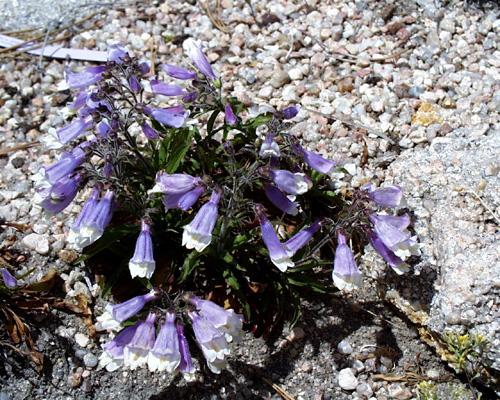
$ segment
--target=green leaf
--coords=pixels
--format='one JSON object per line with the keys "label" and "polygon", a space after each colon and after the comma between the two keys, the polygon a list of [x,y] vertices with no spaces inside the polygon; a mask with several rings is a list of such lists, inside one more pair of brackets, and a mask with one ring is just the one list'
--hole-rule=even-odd
{"label": "green leaf", "polygon": [[170,144],[166,162],[165,167],[166,172],[170,174],[176,172],[182,162],[192,143],[192,139],[194,135],[194,128],[185,128],[178,131],[173,137]]}
{"label": "green leaf", "polygon": [[306,276],[294,277],[288,276],[287,279],[288,283],[295,286],[301,287],[305,287],[317,293],[322,293],[320,294],[328,293],[328,291],[324,286],[310,278],[304,277]]}
{"label": "green leaf", "polygon": [[192,251],[185,259],[184,263],[183,264],[179,281],[182,282],[184,281],[191,275],[195,268],[199,266],[201,261],[198,257],[199,253],[195,251]]}
{"label": "green leaf", "polygon": [[260,114],[255,117],[251,118],[246,122],[244,126],[247,128],[252,129],[256,129],[256,128],[269,122],[272,118],[272,114],[270,113],[266,113],[264,114]]}
{"label": "green leaf", "polygon": [[217,117],[219,115],[220,111],[219,109],[213,111],[207,123],[207,132],[209,137],[212,136],[213,132],[213,128]]}

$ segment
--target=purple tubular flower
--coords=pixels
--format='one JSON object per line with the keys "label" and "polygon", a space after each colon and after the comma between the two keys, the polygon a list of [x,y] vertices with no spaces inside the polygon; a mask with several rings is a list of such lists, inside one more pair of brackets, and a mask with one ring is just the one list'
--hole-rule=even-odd
{"label": "purple tubular flower", "polygon": [[102,138],[106,138],[108,137],[111,130],[111,128],[109,124],[106,121],[102,120],[97,125],[97,131],[98,135]]}
{"label": "purple tubular flower", "polygon": [[43,176],[49,183],[54,184],[60,179],[71,174],[73,171],[83,163],[86,157],[86,153],[82,148],[82,146],[78,146],[71,151],[71,153],[63,152],[59,160],[46,168],[42,168],[40,172]]}
{"label": "purple tubular flower", "polygon": [[241,315],[237,314],[231,309],[226,309],[208,300],[204,300],[194,296],[189,296],[189,302],[196,306],[200,316],[209,322],[216,328],[224,333],[225,337],[228,342],[239,341],[243,333],[242,330],[243,317]]}
{"label": "purple tubular flower", "polygon": [[134,93],[138,93],[141,91],[142,87],[138,79],[135,75],[131,75],[129,79],[129,84],[130,88]]}
{"label": "purple tubular flower", "polygon": [[74,119],[71,123],[65,126],[57,131],[57,135],[58,139],[61,144],[65,144],[76,138],[90,128],[93,124],[92,117],[89,115],[84,118],[78,118]]}
{"label": "purple tubular flower", "polygon": [[108,190],[102,199],[98,202],[95,201],[95,197],[90,197],[88,207],[84,207],[79,217],[72,228],[75,234],[67,239],[78,249],[82,249],[93,243],[101,237],[112,216],[112,212],[114,193]]}
{"label": "purple tubular flower", "polygon": [[232,107],[231,107],[230,103],[226,103],[225,108],[225,120],[228,125],[233,126],[237,124],[237,118],[233,111]]}
{"label": "purple tubular flower", "polygon": [[289,267],[293,267],[295,264],[290,258],[284,245],[280,241],[271,223],[260,208],[257,208],[257,214],[260,222],[262,234],[262,238],[268,250],[271,261],[280,271],[285,272]]}
{"label": "purple tubular flower", "polygon": [[88,95],[89,94],[85,91],[80,91],[75,97],[73,101],[73,102],[68,105],[68,108],[73,111],[77,111],[78,110],[85,105]]}
{"label": "purple tubular flower", "polygon": [[169,195],[172,194],[183,194],[202,184],[202,179],[198,177],[194,177],[190,175],[186,174],[168,174],[162,171],[157,173],[155,180],[156,184],[148,193],[164,193]]}
{"label": "purple tubular flower", "polygon": [[195,374],[194,376],[196,370],[193,364],[190,352],[188,343],[184,333],[184,327],[181,322],[177,322],[176,325],[177,335],[179,342],[179,350],[181,358],[178,368],[183,375],[186,380],[190,382],[195,380]]}
{"label": "purple tubular flower", "polygon": [[300,106],[296,105],[292,106],[290,106],[282,110],[283,119],[293,119],[298,113],[300,109]]}
{"label": "purple tubular flower", "polygon": [[121,323],[140,312],[149,301],[156,299],[157,295],[156,290],[152,290],[148,293],[143,295],[136,296],[122,303],[114,305],[108,304],[105,309],[105,311],[101,316],[97,317],[96,330],[103,330],[114,329],[120,326]]}
{"label": "purple tubular flower", "polygon": [[321,222],[318,220],[308,227],[304,228],[296,234],[286,242],[284,244],[288,254],[291,257],[311,240],[314,234],[318,231],[321,226]]}
{"label": "purple tubular flower", "polygon": [[341,290],[351,291],[355,288],[359,288],[361,284],[361,274],[356,264],[353,253],[347,244],[344,235],[338,232],[338,244],[335,253],[334,266],[332,274],[334,285]]}
{"label": "purple tubular flower", "polygon": [[155,263],[153,251],[153,245],[150,226],[143,220],[141,223],[141,231],[137,240],[134,254],[129,263],[129,268],[132,279],[137,276],[140,277],[150,279],[154,272],[156,263]]}
{"label": "purple tubular flower", "polygon": [[158,139],[159,137],[159,133],[150,125],[146,122],[143,122],[142,126],[141,124],[142,130],[147,139],[152,140]]}
{"label": "purple tubular flower", "polygon": [[393,185],[389,185],[382,188],[375,188],[371,183],[366,185],[361,188],[367,190],[369,196],[373,202],[382,207],[392,208],[399,206],[403,198],[403,193],[400,187]]}
{"label": "purple tubular flower", "polygon": [[184,123],[189,113],[181,105],[167,108],[153,108],[145,107],[144,109],[145,113],[149,115],[159,122],[165,125],[177,128],[181,127]]}
{"label": "purple tubular flower", "polygon": [[41,202],[41,206],[48,212],[54,214],[58,213],[66,208],[76,196],[82,177],[78,174],[71,177],[64,177],[54,183],[43,200]]}
{"label": "purple tubular flower", "polygon": [[188,56],[197,68],[207,79],[212,81],[217,79],[215,74],[207,58],[203,52],[201,47],[192,39],[185,40],[184,46]]}
{"label": "purple tubular flower", "polygon": [[190,103],[194,102],[197,98],[198,96],[198,92],[194,91],[188,93],[182,97],[182,101],[186,103]]}
{"label": "purple tubular flower", "polygon": [[163,64],[162,67],[165,72],[170,76],[177,79],[184,80],[191,80],[196,78],[196,72],[188,70],[184,68],[170,64]]}
{"label": "purple tubular flower", "polygon": [[132,326],[129,326],[120,331],[111,341],[103,345],[103,350],[104,350],[99,359],[99,364],[100,368],[105,367],[108,372],[112,372],[123,366],[124,352],[124,348],[131,342],[140,323],[138,322]]}
{"label": "purple tubular flower", "polygon": [[5,268],[1,268],[0,270],[2,278],[4,284],[7,288],[12,289],[16,287],[18,283],[16,278],[6,269]]}
{"label": "purple tubular flower", "polygon": [[179,348],[179,340],[175,323],[176,315],[170,312],[167,312],[165,323],[161,327],[153,347],[149,353],[147,363],[150,371],[163,371],[165,370],[170,373],[174,371],[179,365],[181,361],[181,354]]}
{"label": "purple tubular flower", "polygon": [[84,71],[77,73],[66,71],[66,80],[70,88],[77,89],[82,89],[87,87],[97,82],[102,79],[102,75],[106,70],[107,67],[105,66],[95,66],[86,68]]}
{"label": "purple tubular flower", "polygon": [[151,86],[152,92],[156,95],[173,96],[177,96],[186,95],[187,91],[182,87],[178,85],[164,83],[157,80],[151,80]]}
{"label": "purple tubular flower", "polygon": [[377,233],[372,232],[370,236],[370,242],[372,246],[377,252],[395,272],[399,275],[401,275],[409,271],[409,266],[400,258],[389,249],[376,234]]}
{"label": "purple tubular flower", "polygon": [[189,312],[188,314],[192,322],[192,325],[196,340],[200,347],[207,362],[209,369],[213,372],[219,374],[225,365],[225,357],[231,353],[224,333],[212,325],[209,321],[202,317],[196,312]]}
{"label": "purple tubular flower", "polygon": [[109,178],[112,175],[113,171],[113,165],[111,161],[105,161],[104,165],[102,169],[102,173],[105,178]]}
{"label": "purple tubular flower", "polygon": [[293,173],[287,170],[271,170],[271,177],[278,188],[282,190],[283,192],[294,195],[298,195],[306,193],[312,186],[312,182],[305,174],[301,173]]}
{"label": "purple tubular flower", "polygon": [[306,150],[300,145],[297,144],[293,146],[294,151],[303,158],[304,162],[311,168],[319,172],[324,174],[328,174],[332,173],[334,169],[337,164],[333,161],[325,158],[319,154],[311,151]]}
{"label": "purple tubular flower", "polygon": [[111,45],[109,50],[107,59],[118,64],[122,64],[124,62],[125,58],[129,57],[127,50],[123,47],[118,44],[113,44],[115,45]]}
{"label": "purple tubular flower", "polygon": [[190,224],[186,225],[184,228],[182,240],[182,245],[189,249],[194,249],[199,252],[201,252],[210,244],[212,237],[212,232],[217,221],[218,213],[218,205],[221,195],[217,190],[214,190],[209,201],[202,206]]}
{"label": "purple tubular flower", "polygon": [[141,74],[144,75],[148,74],[150,71],[150,67],[148,63],[147,62],[143,62],[138,65],[138,69]]}
{"label": "purple tubular flower", "polygon": [[133,337],[129,343],[124,347],[124,364],[132,370],[145,365],[147,362],[149,351],[153,348],[155,341],[155,324],[156,316],[154,313],[150,313],[145,321],[139,324]]}
{"label": "purple tubular flower", "polygon": [[419,247],[415,237],[411,237],[410,232],[406,228],[408,227],[410,220],[408,215],[404,215],[400,217],[387,215],[371,214],[369,218],[373,225],[373,231],[387,248],[388,248],[400,258],[404,260],[412,255],[419,255]]}
{"label": "purple tubular flower", "polygon": [[78,245],[79,235],[79,231],[83,221],[88,219],[93,212],[98,203],[100,192],[98,188],[94,188],[91,194],[83,206],[81,212],[75,220],[71,228],[67,238],[67,242],[75,246],[75,247],[80,248]]}
{"label": "purple tubular flower", "polygon": [[298,205],[296,202],[292,201],[280,190],[274,186],[270,184],[266,184],[264,188],[265,193],[267,197],[271,202],[275,206],[283,212],[290,215],[298,215]]}
{"label": "purple tubular flower", "polygon": [[262,143],[259,152],[259,156],[264,159],[271,157],[280,157],[280,149],[278,144],[274,139],[274,135],[270,132],[266,137],[264,141]]}
{"label": "purple tubular flower", "polygon": [[165,207],[165,210],[172,209],[181,209],[182,211],[186,211],[192,207],[198,200],[201,195],[205,192],[204,186],[198,186],[193,189],[187,192],[183,193],[166,195],[163,200],[163,203]]}

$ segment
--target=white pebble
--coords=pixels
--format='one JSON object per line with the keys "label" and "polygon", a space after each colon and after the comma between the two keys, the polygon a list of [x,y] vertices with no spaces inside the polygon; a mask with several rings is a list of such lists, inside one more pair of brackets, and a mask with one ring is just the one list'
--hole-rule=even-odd
{"label": "white pebble", "polygon": [[49,241],[47,236],[39,234],[33,233],[26,236],[22,239],[22,243],[28,248],[35,251],[40,254],[44,255],[48,254],[49,250]]}
{"label": "white pebble", "polygon": [[349,368],[345,368],[340,371],[338,377],[338,383],[340,387],[344,390],[355,390],[358,384],[358,380],[351,369]]}

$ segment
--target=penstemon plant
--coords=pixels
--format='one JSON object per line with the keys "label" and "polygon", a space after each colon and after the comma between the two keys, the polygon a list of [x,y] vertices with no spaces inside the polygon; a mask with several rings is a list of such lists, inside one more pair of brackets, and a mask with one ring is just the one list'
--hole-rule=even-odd
{"label": "penstemon plant", "polygon": [[[335,189],[335,175],[343,169],[337,163],[302,147],[298,140],[288,133],[300,109],[295,104],[279,111],[270,107],[260,114],[251,116],[242,104],[222,92],[222,78],[217,76],[201,48],[195,41],[189,39],[184,43],[191,63],[187,67],[165,64],[160,69],[173,82],[166,83],[151,75],[149,66],[139,61],[118,45],[111,47],[107,64],[77,72],[66,71],[68,87],[79,90],[68,109],[74,115],[68,125],[51,133],[43,141],[52,149],[66,148],[58,161],[40,170],[35,178],[38,201],[47,212],[54,214],[63,211],[82,189],[87,188],[88,197],[67,236],[68,243],[84,253],[87,263],[106,251],[113,255],[112,263],[119,271],[128,267],[137,295],[122,303],[107,306],[105,312],[97,318],[96,329],[118,332],[104,347],[100,365],[111,371],[123,366],[133,369],[147,365],[151,371],[182,372],[187,380],[194,377],[195,367],[190,354],[190,344],[197,343],[211,371],[218,373],[224,368],[233,343],[240,339],[243,328],[257,335],[268,335],[280,330],[285,322],[294,323],[300,318],[300,295],[309,292],[326,293],[335,290],[349,291],[361,286],[361,277],[352,248],[358,253],[369,242],[398,275],[408,271],[407,258],[418,253],[418,244],[407,229],[410,223],[409,215],[391,215],[386,210],[400,206],[403,192],[396,186],[375,187],[369,184],[360,189],[341,192]],[[157,99],[175,99],[170,107],[158,106]]]}

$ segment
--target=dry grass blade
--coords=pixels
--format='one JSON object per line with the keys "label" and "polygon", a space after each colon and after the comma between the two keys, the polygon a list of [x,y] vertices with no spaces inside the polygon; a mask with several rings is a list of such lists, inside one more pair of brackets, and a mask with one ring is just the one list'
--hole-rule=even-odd
{"label": "dry grass blade", "polygon": [[[212,12],[208,4],[209,3],[200,2],[200,4],[202,8],[206,13],[209,18],[215,27],[224,33],[228,33],[229,32],[229,28],[225,25],[219,17],[220,16],[215,16]],[[217,1],[217,7],[219,13],[220,11],[220,3],[221,2]]]}
{"label": "dry grass blade", "polygon": [[14,146],[0,149],[0,157],[5,156],[13,152],[20,150],[24,150],[33,147],[37,146],[41,143],[37,141],[29,143],[24,143]]}
{"label": "dry grass blade", "polygon": [[274,383],[268,379],[264,377],[261,378],[277,392],[283,399],[288,400],[295,400],[293,396],[291,395],[278,385]]}

